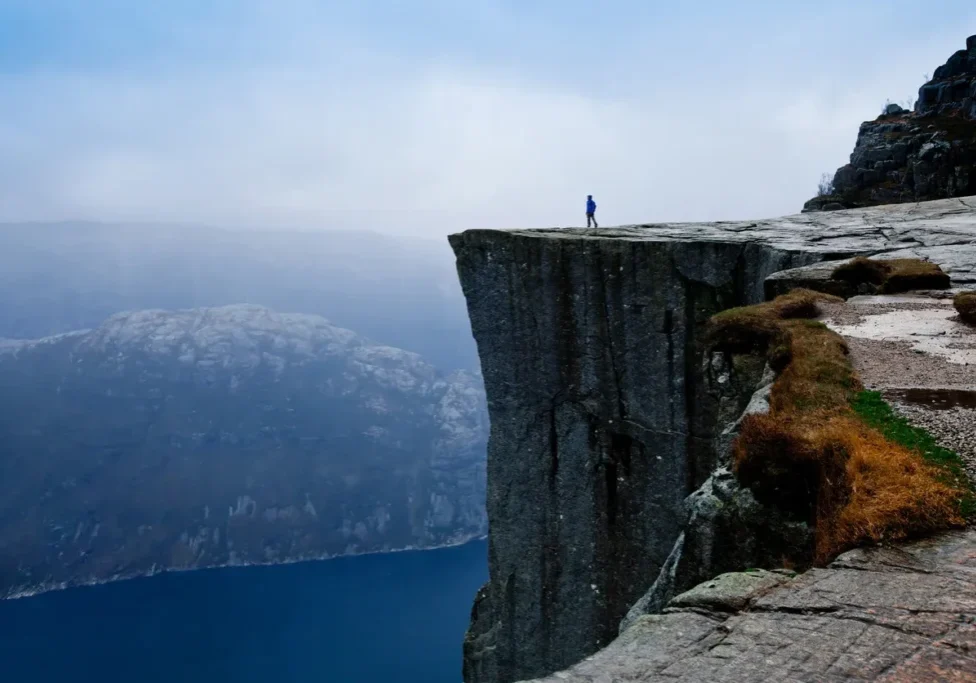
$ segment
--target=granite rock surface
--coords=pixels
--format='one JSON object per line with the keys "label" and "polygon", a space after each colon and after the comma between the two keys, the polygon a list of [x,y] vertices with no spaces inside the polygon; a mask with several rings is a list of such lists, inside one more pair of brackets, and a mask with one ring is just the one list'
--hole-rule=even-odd
{"label": "granite rock surface", "polygon": [[751,572],[723,575],[675,598],[663,614],[642,617],[609,647],[564,672],[535,681],[541,683],[697,683],[707,682],[764,683],[768,681],[818,682],[829,681],[878,681],[914,683],[976,681],[976,529],[942,535],[897,549],[857,549],[840,556],[828,568],[815,569],[792,579],[787,573]]}
{"label": "granite rock surface", "polygon": [[725,368],[706,359],[701,329],[716,311],[765,299],[767,278],[777,272],[860,255],[917,252],[943,265],[956,284],[973,281],[976,270],[976,198],[964,198],[748,221],[506,231],[473,230],[450,236],[484,373],[491,424],[488,467],[489,583],[477,594],[465,647],[465,681],[501,683],[543,676],[568,667],[613,642],[624,617],[667,567],[681,536],[688,547],[689,498],[722,466],[724,433],[748,405],[761,372],[731,383]]}

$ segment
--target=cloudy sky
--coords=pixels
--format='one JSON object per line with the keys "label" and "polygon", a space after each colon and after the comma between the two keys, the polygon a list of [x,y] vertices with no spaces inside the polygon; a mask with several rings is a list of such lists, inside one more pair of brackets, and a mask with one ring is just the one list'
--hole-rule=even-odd
{"label": "cloudy sky", "polygon": [[796,212],[814,192],[820,174],[845,163],[861,121],[875,117],[887,99],[900,102],[913,97],[922,81],[976,30],[976,5],[970,1],[867,0],[658,2],[654,0],[363,0],[354,3],[305,0],[0,0],[0,221],[68,219],[189,222],[236,226],[366,229],[434,237],[472,227],[537,227],[581,224],[585,194],[595,194],[602,225],[654,221],[754,218]]}

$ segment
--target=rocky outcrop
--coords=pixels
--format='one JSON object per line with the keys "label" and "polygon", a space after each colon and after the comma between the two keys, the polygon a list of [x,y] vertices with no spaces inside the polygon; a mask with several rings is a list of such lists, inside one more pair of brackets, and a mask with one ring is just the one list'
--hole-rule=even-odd
{"label": "rocky outcrop", "polygon": [[[769,412],[769,393],[776,375],[766,366],[759,389],[754,393],[743,413],[723,430],[716,441],[719,464],[707,481],[686,499],[687,517],[681,532],[665,564],[647,593],[633,605],[620,625],[620,632],[624,631],[643,615],[659,613],[677,595],[714,576],[748,567],[777,567],[785,561],[805,567],[811,565],[813,550],[813,529],[804,521],[791,518],[777,509],[761,504],[747,487],[740,485],[734,476],[727,456],[742,421],[748,415]],[[719,384],[729,387],[729,399],[742,392],[730,381],[736,366],[756,361],[756,356],[734,356],[728,372],[718,375]],[[712,365],[722,364],[722,357],[718,354],[710,360]],[[720,412],[719,423],[726,423],[729,419]]]}
{"label": "rocky outcrop", "polygon": [[902,202],[913,202],[976,194],[976,35],[967,39],[967,48],[957,52],[942,66],[935,70],[933,79],[920,88],[914,111],[906,110],[897,105],[888,105],[877,119],[862,124],[849,163],[837,170],[833,178],[832,192],[812,199],[805,204],[804,211],[833,210]]}
{"label": "rocky outcrop", "polygon": [[976,669],[976,630],[971,619],[976,610],[976,530],[951,533],[898,549],[866,549],[847,552],[825,569],[815,569],[793,579],[788,572],[755,571],[721,576],[673,599],[663,614],[642,617],[609,647],[568,670],[535,683],[594,683],[606,681],[644,683],[726,681],[741,683],[840,681],[881,681],[915,683],[974,680]]}
{"label": "rocky outcrop", "polygon": [[[499,683],[542,676],[567,667],[613,641],[627,612],[684,553],[709,558],[713,568],[726,567],[721,544],[708,546],[708,522],[696,538],[688,524],[689,508],[705,521],[727,519],[707,512],[705,500],[722,503],[738,496],[720,470],[727,429],[746,408],[763,372],[761,366],[730,374],[730,366],[703,356],[702,325],[717,310],[763,300],[765,279],[774,272],[826,260],[911,248],[921,251],[953,251],[960,266],[949,273],[968,276],[976,259],[976,212],[963,200],[950,200],[913,206],[880,207],[863,211],[804,214],[766,221],[632,226],[599,230],[469,231],[451,237],[481,359],[491,419],[488,468],[489,582],[477,595],[465,648],[465,681]],[[699,508],[687,497],[706,485]]]}
{"label": "rocky outcrop", "polygon": [[165,570],[248,563],[267,563],[456,543],[485,534],[484,469],[487,417],[480,379],[467,373],[441,374],[415,354],[372,343],[315,315],[278,314],[253,305],[179,311],[144,311],[115,315],[98,328],[34,341],[10,341],[0,344],[0,597]]}

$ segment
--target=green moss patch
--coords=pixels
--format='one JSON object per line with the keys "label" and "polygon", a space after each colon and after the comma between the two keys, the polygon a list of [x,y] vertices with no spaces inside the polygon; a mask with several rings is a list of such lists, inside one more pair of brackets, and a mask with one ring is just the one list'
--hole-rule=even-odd
{"label": "green moss patch", "polygon": [[943,470],[948,480],[969,492],[962,498],[963,515],[970,518],[976,515],[976,498],[965,472],[963,461],[957,453],[939,445],[935,439],[928,431],[912,425],[904,418],[896,414],[890,405],[884,400],[879,392],[871,391],[862,391],[857,394],[852,402],[852,408],[862,421],[881,432],[886,438],[917,453],[927,462]]}

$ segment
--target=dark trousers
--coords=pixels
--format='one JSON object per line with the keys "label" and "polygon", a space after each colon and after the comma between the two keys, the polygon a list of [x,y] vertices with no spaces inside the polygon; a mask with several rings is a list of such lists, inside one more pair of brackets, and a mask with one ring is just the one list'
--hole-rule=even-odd
{"label": "dark trousers", "polygon": [[599,227],[595,218],[594,213],[587,213],[587,227],[593,227],[597,228]]}

